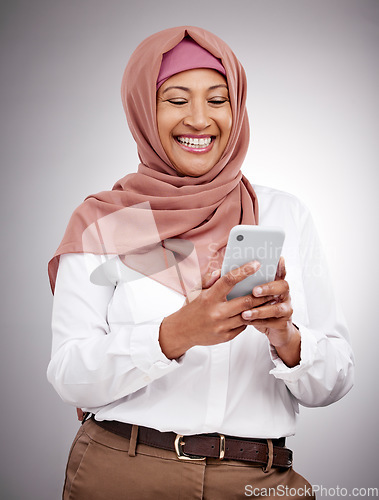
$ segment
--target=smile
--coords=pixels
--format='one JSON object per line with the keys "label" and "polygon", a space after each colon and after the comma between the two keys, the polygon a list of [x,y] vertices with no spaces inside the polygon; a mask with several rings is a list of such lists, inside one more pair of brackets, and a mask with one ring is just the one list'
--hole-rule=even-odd
{"label": "smile", "polygon": [[192,150],[203,151],[207,151],[212,143],[212,137],[210,136],[195,137],[187,136],[177,136],[176,139],[177,142],[186,149],[188,148]]}

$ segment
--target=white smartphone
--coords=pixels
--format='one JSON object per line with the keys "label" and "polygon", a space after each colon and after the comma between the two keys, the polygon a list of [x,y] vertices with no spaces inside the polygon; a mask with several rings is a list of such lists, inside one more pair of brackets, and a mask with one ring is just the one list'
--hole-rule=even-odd
{"label": "white smartphone", "polygon": [[236,269],[242,265],[253,260],[259,261],[261,265],[260,269],[254,274],[246,278],[235,286],[227,296],[228,300],[241,296],[251,294],[254,287],[274,280],[285,237],[284,229],[277,227],[265,227],[253,225],[239,225],[232,228],[230,232],[223,262],[221,274],[223,275],[232,270]]}

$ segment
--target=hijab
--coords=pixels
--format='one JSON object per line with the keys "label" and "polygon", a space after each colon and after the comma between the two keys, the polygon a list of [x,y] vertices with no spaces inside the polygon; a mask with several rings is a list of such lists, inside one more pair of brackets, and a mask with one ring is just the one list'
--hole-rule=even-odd
{"label": "hijab", "polygon": [[225,68],[222,66],[221,61],[205,49],[199,45],[191,38],[187,36],[180,41],[173,49],[163,54],[162,60],[156,86],[157,90],[168,79],[175,74],[192,69],[202,68],[213,69],[226,76]]}
{"label": "hijab", "polygon": [[[258,224],[258,206],[255,192],[240,170],[247,151],[249,139],[249,127],[246,106],[247,81],[243,67],[227,44],[215,35],[203,29],[189,26],[184,26],[163,30],[147,38],[136,48],[127,65],[122,79],[121,92],[122,101],[130,130],[136,142],[140,162],[136,173],[129,174],[117,181],[111,190],[88,196],[72,215],[61,243],[48,266],[51,287],[54,291],[60,256],[67,253],[89,253],[113,257],[118,256],[124,264],[173,288],[185,295],[193,286],[199,275],[220,267],[230,230],[237,224]],[[210,171],[197,177],[182,176],[174,169],[161,144],[158,133],[156,117],[156,89],[163,56],[181,42],[185,37],[189,37],[221,62],[227,81],[233,120],[229,139],[222,156]],[[182,265],[180,273],[178,263]]]}

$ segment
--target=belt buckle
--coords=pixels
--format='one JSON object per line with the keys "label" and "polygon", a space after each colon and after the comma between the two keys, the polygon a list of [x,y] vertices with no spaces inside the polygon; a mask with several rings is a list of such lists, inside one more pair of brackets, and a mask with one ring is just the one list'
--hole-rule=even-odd
{"label": "belt buckle", "polygon": [[205,460],[206,458],[207,457],[203,457],[194,455],[190,455],[186,454],[183,450],[183,446],[185,445],[184,436],[179,434],[177,434],[174,443],[175,449],[178,459],[183,460],[191,461],[198,460]]}
{"label": "belt buckle", "polygon": [[[178,459],[191,461],[198,460],[204,460],[207,458],[202,456],[190,455],[186,454],[183,450],[183,446],[185,445],[184,436],[179,434],[178,433],[176,437],[174,443],[175,449]],[[222,460],[225,455],[225,436],[219,433],[220,440],[220,444],[219,459]]]}

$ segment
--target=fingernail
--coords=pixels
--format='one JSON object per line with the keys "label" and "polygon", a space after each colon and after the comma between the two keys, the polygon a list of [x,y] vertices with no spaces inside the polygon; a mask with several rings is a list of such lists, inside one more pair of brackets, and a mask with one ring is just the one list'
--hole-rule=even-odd
{"label": "fingernail", "polygon": [[213,277],[215,277],[219,275],[221,270],[219,269],[215,270],[211,273],[212,278]]}
{"label": "fingernail", "polygon": [[253,293],[255,296],[263,294],[262,293],[262,288],[260,287],[255,287],[253,291]]}
{"label": "fingernail", "polygon": [[245,268],[245,269],[248,273],[250,271],[254,271],[256,272],[259,268],[260,265],[259,262],[255,261],[251,261],[253,262],[249,262]]}
{"label": "fingernail", "polygon": [[250,319],[253,315],[252,311],[244,311],[242,314],[243,319]]}

